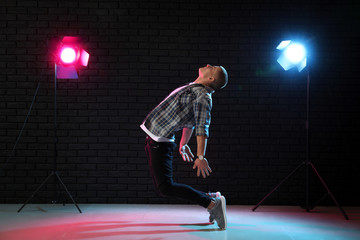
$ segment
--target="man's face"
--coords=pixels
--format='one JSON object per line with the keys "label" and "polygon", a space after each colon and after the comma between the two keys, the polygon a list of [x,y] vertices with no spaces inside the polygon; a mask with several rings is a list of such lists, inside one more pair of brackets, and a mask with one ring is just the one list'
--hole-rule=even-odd
{"label": "man's face", "polygon": [[220,67],[214,66],[209,65],[211,64],[207,64],[207,66],[200,68],[199,69],[199,77],[207,78],[209,77],[213,77],[214,73],[219,69],[217,69],[218,67],[221,71]]}

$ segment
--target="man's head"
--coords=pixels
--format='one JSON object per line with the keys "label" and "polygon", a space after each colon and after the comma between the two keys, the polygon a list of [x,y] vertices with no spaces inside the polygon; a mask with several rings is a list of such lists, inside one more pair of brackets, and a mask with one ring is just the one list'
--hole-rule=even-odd
{"label": "man's head", "polygon": [[196,82],[210,87],[216,91],[221,89],[225,87],[227,85],[228,81],[228,76],[227,72],[225,68],[221,66],[212,66],[208,64],[207,66],[200,68],[199,69],[199,76]]}

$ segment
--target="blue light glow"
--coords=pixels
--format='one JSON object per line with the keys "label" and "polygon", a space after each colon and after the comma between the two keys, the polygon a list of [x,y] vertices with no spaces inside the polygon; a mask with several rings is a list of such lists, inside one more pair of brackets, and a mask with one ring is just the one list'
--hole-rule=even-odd
{"label": "blue light glow", "polygon": [[285,40],[287,41],[283,41],[278,45],[277,49],[282,51],[281,55],[280,56],[277,61],[286,71],[296,66],[299,72],[303,70],[306,66],[307,61],[306,60],[306,51],[304,46],[298,43],[295,43],[290,40]]}

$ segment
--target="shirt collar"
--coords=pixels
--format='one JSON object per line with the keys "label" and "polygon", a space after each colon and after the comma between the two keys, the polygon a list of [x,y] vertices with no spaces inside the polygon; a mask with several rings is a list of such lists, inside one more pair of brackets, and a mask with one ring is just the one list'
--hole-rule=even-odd
{"label": "shirt collar", "polygon": [[212,94],[213,93],[216,91],[210,87],[203,85],[208,92]]}
{"label": "shirt collar", "polygon": [[188,85],[196,84],[199,85],[203,87],[207,90],[207,92],[211,94],[215,92],[215,90],[210,87],[207,86],[199,83],[192,82]]}

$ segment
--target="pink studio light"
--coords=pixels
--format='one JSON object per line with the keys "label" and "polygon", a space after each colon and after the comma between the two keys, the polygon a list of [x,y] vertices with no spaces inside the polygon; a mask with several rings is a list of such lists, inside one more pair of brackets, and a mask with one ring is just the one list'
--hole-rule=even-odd
{"label": "pink studio light", "polygon": [[81,67],[86,67],[88,64],[90,54],[80,47],[80,38],[76,37],[65,36],[60,43],[57,54],[56,70],[56,74],[57,78],[62,79],[78,79],[78,69]]}

